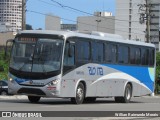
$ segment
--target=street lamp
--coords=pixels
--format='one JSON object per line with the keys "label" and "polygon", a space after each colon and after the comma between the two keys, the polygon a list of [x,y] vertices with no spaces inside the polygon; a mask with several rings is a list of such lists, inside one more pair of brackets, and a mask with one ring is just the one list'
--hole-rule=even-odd
{"label": "street lamp", "polygon": [[98,32],[98,27],[100,22],[102,21],[100,20],[96,20],[97,24],[97,30]]}

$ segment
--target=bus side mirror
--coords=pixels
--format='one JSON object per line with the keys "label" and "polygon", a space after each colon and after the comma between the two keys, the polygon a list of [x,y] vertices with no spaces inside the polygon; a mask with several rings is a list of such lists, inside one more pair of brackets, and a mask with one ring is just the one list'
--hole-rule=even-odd
{"label": "bus side mirror", "polygon": [[4,72],[4,67],[2,66],[0,66],[0,72]]}
{"label": "bus side mirror", "polygon": [[69,45],[68,51],[68,55],[69,57],[73,57],[75,52],[75,42],[73,41],[68,41]]}
{"label": "bus side mirror", "polygon": [[5,59],[8,55],[8,50],[9,44],[10,42],[10,46],[11,48],[11,44],[15,41],[13,39],[9,39],[6,41],[5,52]]}

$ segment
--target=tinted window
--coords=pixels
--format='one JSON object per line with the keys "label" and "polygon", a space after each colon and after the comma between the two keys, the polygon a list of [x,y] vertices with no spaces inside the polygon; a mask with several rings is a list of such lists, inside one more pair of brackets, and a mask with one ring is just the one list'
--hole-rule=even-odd
{"label": "tinted window", "polygon": [[133,64],[140,64],[141,62],[141,53],[140,49],[135,47],[131,47],[130,50],[130,63]]}
{"label": "tinted window", "polygon": [[150,49],[149,52],[149,65],[153,66],[154,65],[154,61],[155,57],[154,59],[155,55],[155,50],[154,49]]}
{"label": "tinted window", "polygon": [[6,82],[2,81],[0,81],[0,86],[7,86],[8,84]]}
{"label": "tinted window", "polygon": [[105,57],[106,60],[107,62],[116,63],[117,59],[117,46],[113,44],[106,44],[106,49],[105,53],[106,51],[106,57],[105,55],[106,59]]}
{"label": "tinted window", "polygon": [[90,57],[90,46],[89,42],[85,41],[78,41],[77,44],[77,56],[79,61],[88,61]]}
{"label": "tinted window", "polygon": [[126,46],[119,46],[118,49],[118,61],[119,63],[123,63],[127,64],[128,62],[128,47]]}
{"label": "tinted window", "polygon": [[149,49],[143,49],[145,48],[141,49],[142,53],[142,58],[141,56],[142,61],[142,65],[148,65],[149,63]]}
{"label": "tinted window", "polygon": [[101,43],[93,42],[92,45],[92,58],[93,62],[103,62],[104,54],[104,47],[103,43]]}
{"label": "tinted window", "polygon": [[7,83],[3,81],[3,85],[2,83],[3,86],[7,86]]}
{"label": "tinted window", "polygon": [[135,53],[135,64],[140,64],[141,62],[141,52],[139,48],[136,48],[134,49]]}

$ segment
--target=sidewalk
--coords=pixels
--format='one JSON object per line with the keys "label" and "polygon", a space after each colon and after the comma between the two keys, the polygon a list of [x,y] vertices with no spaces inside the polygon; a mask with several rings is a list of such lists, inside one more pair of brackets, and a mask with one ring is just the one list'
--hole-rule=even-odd
{"label": "sidewalk", "polygon": [[0,99],[28,99],[27,96],[23,95],[15,95],[11,96],[13,95],[5,96],[1,96],[0,94]]}

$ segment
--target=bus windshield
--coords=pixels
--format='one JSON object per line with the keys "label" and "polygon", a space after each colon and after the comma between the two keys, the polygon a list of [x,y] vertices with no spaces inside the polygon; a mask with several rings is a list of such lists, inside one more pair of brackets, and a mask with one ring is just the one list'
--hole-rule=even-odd
{"label": "bus windshield", "polygon": [[50,38],[16,38],[13,47],[11,57],[10,68],[15,69],[13,70],[19,71],[37,73],[45,73],[52,72],[60,70],[62,53],[63,44],[63,40]]}

